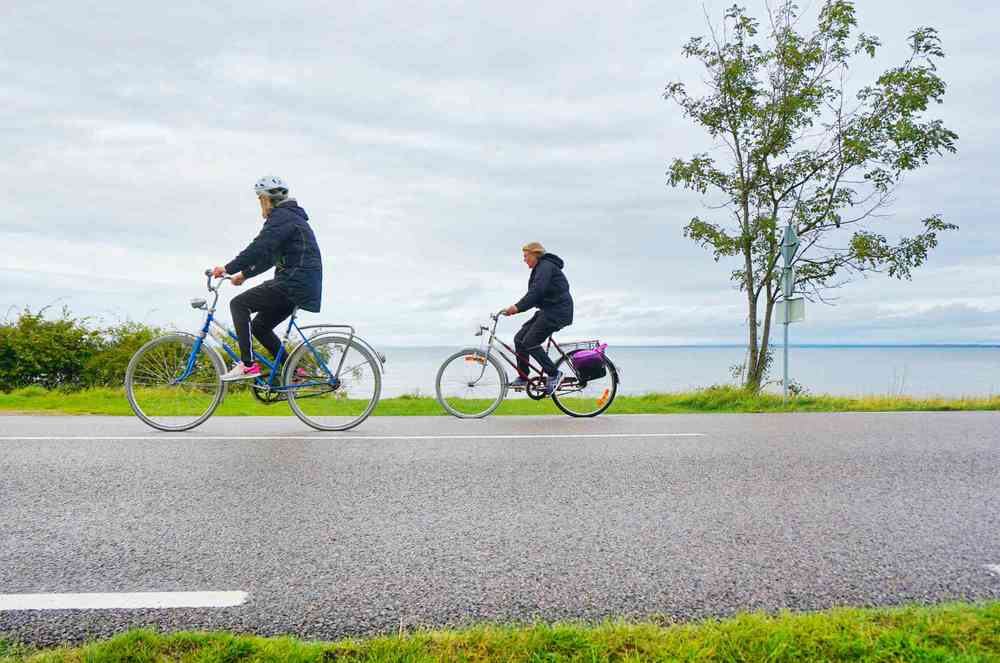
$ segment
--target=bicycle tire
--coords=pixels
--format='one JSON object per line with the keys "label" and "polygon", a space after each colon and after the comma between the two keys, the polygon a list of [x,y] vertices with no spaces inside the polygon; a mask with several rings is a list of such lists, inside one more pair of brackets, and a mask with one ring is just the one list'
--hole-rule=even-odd
{"label": "bicycle tire", "polygon": [[[445,359],[438,371],[435,384],[437,400],[446,412],[458,418],[469,419],[484,418],[496,410],[506,397],[508,386],[506,372],[493,354],[488,355],[476,348],[467,348],[457,352]],[[452,406],[442,392],[442,378],[450,363],[461,357],[464,363],[466,357],[474,357],[477,364],[487,360],[498,373],[498,395],[492,401],[488,401],[485,409],[471,412],[464,412]],[[470,403],[475,402],[465,399],[458,399]]]}
{"label": "bicycle tire", "polygon": [[[151,394],[149,400],[137,388],[138,384],[137,375],[144,359],[157,349],[172,343],[185,350],[189,354],[198,338],[189,334],[177,333],[157,337],[144,344],[131,358],[125,373],[125,389],[128,402],[135,415],[146,424],[161,431],[174,432],[189,430],[201,424],[212,415],[224,398],[226,391],[226,384],[220,379],[225,370],[225,364],[214,349],[202,343],[198,354],[208,357],[214,371],[214,379],[213,383],[184,383],[173,385],[165,379],[174,371],[164,360],[162,377],[166,382],[157,385],[149,384],[143,386],[162,388],[178,388],[195,385],[211,388],[211,398],[202,412],[196,413],[193,419],[173,424],[163,421],[163,417],[175,418],[188,415],[175,413],[158,415],[150,412],[156,400]],[[161,398],[158,409],[184,411],[183,405],[175,403],[171,406],[164,406]],[[207,367],[202,367],[200,377],[208,378]],[[147,380],[159,379],[160,375],[148,374]],[[183,353],[176,350],[172,354],[177,358],[184,357]],[[160,362],[154,364],[158,372]],[[145,407],[139,401],[148,401]]]}
{"label": "bicycle tire", "polygon": [[[573,399],[568,395],[575,392],[564,393],[560,398],[559,389],[552,393],[551,397],[557,408],[569,416],[583,418],[598,416],[607,410],[611,405],[616,397],[619,378],[617,369],[608,357],[604,356],[602,360],[610,380],[610,388],[606,388],[608,393],[602,395],[598,400],[599,406],[596,410],[584,412],[572,409],[571,404]],[[571,357],[576,351],[560,358],[556,365],[558,370],[567,363],[567,357]],[[566,374],[575,376],[575,372],[570,366],[566,366],[570,371]]]}
{"label": "bicycle tire", "polygon": [[[285,365],[284,384],[288,387],[287,392],[289,406],[298,418],[314,429],[324,431],[344,431],[354,428],[368,418],[379,402],[381,391],[381,362],[372,355],[364,344],[347,338],[338,334],[325,334],[310,338],[308,343],[303,342],[294,350]],[[303,407],[308,399],[321,397],[325,394],[332,394],[332,401],[347,401],[335,407],[328,398],[322,402],[330,409],[350,410],[349,387],[345,387],[346,381],[342,381],[339,385],[327,387],[318,394],[309,394],[294,387],[294,381],[300,368],[306,369],[301,363],[313,360],[324,346],[343,347],[342,351],[346,356],[349,351],[357,352],[363,361],[357,362],[346,359],[344,365],[351,371],[360,375],[364,366],[368,367],[372,380],[371,395],[367,397],[367,403],[358,415],[344,420],[330,421],[342,415],[330,414],[321,415],[304,412]],[[326,373],[321,379],[335,377]],[[326,417],[326,421],[316,418],[321,416]],[[317,372],[315,366],[311,366],[313,373]],[[346,375],[342,369],[341,376]],[[335,370],[333,366],[328,367]]]}

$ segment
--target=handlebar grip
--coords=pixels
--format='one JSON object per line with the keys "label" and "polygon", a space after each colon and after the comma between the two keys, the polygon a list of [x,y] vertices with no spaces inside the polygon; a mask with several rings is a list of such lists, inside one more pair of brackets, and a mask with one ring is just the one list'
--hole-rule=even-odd
{"label": "handlebar grip", "polygon": [[210,268],[208,269],[206,269],[204,273],[205,276],[209,277],[212,275],[212,271],[214,271]]}

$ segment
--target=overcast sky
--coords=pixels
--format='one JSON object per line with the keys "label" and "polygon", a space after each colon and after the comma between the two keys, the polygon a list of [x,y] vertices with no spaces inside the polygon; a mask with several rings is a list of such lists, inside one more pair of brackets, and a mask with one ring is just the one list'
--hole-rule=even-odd
{"label": "overcast sky", "polygon": [[[711,140],[661,97],[668,81],[700,81],[702,72],[679,53],[687,38],[707,32],[700,2],[506,2],[502,3],[302,2],[38,2],[0,2],[0,173],[6,204],[0,222],[0,313],[55,303],[108,322],[126,318],[193,329],[199,320],[186,301],[204,293],[203,268],[227,262],[254,236],[262,223],[251,183],[265,173],[283,176],[310,217],[324,257],[324,310],[305,319],[356,323],[361,333],[380,344],[455,344],[468,339],[476,321],[523,295],[528,275],[519,246],[537,240],[564,259],[577,307],[573,336],[599,336],[620,344],[744,342],[745,302],[727,278],[733,264],[719,263],[681,234],[686,221],[706,211],[699,195],[665,185],[668,161],[712,148]],[[900,62],[909,30],[921,24],[938,27],[948,55],[940,70],[950,89],[939,114],[960,136],[958,152],[909,177],[881,229],[889,234],[916,230],[918,220],[936,212],[958,225],[909,283],[876,276],[841,289],[837,306],[810,305],[792,337],[798,342],[997,342],[1000,338],[1000,243],[995,166],[1000,141],[993,130],[1000,96],[996,76],[1000,8],[966,1],[870,0],[857,3],[860,27],[886,44],[875,63],[879,71]],[[704,8],[716,20],[729,2],[711,1]],[[764,2],[749,0],[747,7],[763,16]]]}

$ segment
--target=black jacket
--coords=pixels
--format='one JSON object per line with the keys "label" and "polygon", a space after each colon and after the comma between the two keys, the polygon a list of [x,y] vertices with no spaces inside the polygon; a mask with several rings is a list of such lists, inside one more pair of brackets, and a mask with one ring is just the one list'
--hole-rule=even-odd
{"label": "black jacket", "polygon": [[554,254],[546,253],[541,256],[530,274],[527,294],[514,305],[522,312],[537,306],[545,317],[553,324],[564,326],[571,324],[573,320],[573,301],[570,294],[568,281],[562,271],[564,264],[563,260]]}
{"label": "black jacket", "polygon": [[307,311],[320,312],[322,289],[322,264],[320,252],[306,213],[292,198],[281,203],[270,212],[258,236],[235,258],[225,266],[226,273],[233,274],[242,271],[247,278],[260,274],[275,266],[274,283],[280,287],[294,304]]}

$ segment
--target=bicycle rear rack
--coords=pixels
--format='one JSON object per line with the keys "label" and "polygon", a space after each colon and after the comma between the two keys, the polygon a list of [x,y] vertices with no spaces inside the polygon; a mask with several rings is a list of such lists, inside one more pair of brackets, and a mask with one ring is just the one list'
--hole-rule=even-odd
{"label": "bicycle rear rack", "polygon": [[557,344],[566,353],[578,350],[594,350],[598,348],[600,344],[600,340],[587,340],[583,341],[576,341]]}
{"label": "bicycle rear rack", "polygon": [[[349,346],[352,341],[356,340],[378,359],[384,372],[384,366],[386,362],[386,355],[380,352],[376,349],[367,341],[361,337],[356,335],[354,327],[350,325],[328,324],[315,324],[298,327],[300,332],[312,329],[349,330],[347,345]],[[306,337],[303,333],[303,337],[309,340],[325,334],[334,332],[319,331]],[[340,364],[337,369],[337,376],[342,366],[346,355],[346,351],[341,357]]]}

